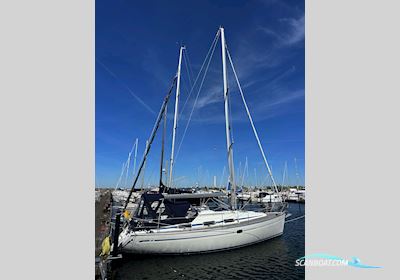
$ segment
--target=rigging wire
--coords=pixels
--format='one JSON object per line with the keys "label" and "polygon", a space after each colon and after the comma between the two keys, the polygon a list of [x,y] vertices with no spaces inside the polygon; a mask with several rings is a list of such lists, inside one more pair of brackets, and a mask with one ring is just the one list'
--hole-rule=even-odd
{"label": "rigging wire", "polygon": [[219,36],[219,32],[218,32],[215,40],[215,44],[214,45],[210,56],[206,67],[204,71],[203,77],[199,87],[199,89],[194,102],[192,109],[190,113],[189,118],[187,123],[183,134],[180,142],[178,148],[175,158],[176,159],[178,158],[181,147],[184,139],[186,135],[187,131],[189,125],[195,108],[197,103],[198,98],[200,94],[208,69],[212,58],[217,44],[217,40]]}
{"label": "rigging wire", "polygon": [[[183,81],[182,85],[182,89],[184,89],[186,95],[188,96],[190,90],[192,86],[189,84],[187,79],[183,76],[181,76],[181,78]],[[182,91],[181,89],[181,93],[182,95]]]}
{"label": "rigging wire", "polygon": [[229,51],[227,45],[226,48],[229,60],[236,80],[240,93],[242,100],[244,105],[253,130],[255,136],[266,166],[269,174],[273,183],[275,191],[279,196],[280,198],[282,197],[279,191],[278,191],[276,183],[271,170],[270,165],[269,165],[263,149],[260,141],[258,135],[257,131],[254,125],[253,120],[247,105],[241,86],[234,67]]}
{"label": "rigging wire", "polygon": [[[189,54],[187,48],[184,53],[185,57],[186,55],[187,62],[189,66],[189,71],[191,75],[192,79],[193,82],[193,75],[194,77],[193,71],[189,57]],[[219,31],[218,29],[218,31],[217,34]]]}
{"label": "rigging wire", "polygon": [[191,95],[193,92],[193,90],[195,87],[202,71],[205,65],[209,55],[213,48],[213,45],[217,43],[216,42],[218,39],[220,31],[218,30],[212,42],[200,69],[192,87],[186,100],[179,115],[178,120],[181,118],[182,113],[183,113],[188,101],[189,100]]}
{"label": "rigging wire", "polygon": [[123,161],[121,173],[116,185],[115,190],[117,190],[122,179],[123,175],[125,171],[126,161],[124,163]]}
{"label": "rigging wire", "polygon": [[191,74],[190,75],[188,64],[188,59],[186,57],[186,52],[184,48],[183,55],[183,59],[185,63],[186,73],[187,71],[188,77],[188,78],[190,86],[191,87],[193,86]]}
{"label": "rigging wire", "polygon": [[[185,90],[186,94],[186,98],[183,106],[179,113],[178,120],[179,121],[182,114],[194,88],[195,84],[193,84],[193,74],[187,53],[186,47],[183,51],[183,58],[185,65],[186,71],[188,75],[188,79],[187,80],[183,74],[181,77],[184,81],[183,86]],[[203,61],[203,65],[199,72],[198,76],[196,78],[196,83],[204,65]],[[212,46],[211,44],[209,51],[206,56],[205,61],[208,56]]]}
{"label": "rigging wire", "polygon": [[[204,82],[205,77],[205,73],[206,74],[212,57],[217,43],[218,37],[219,39],[220,30],[218,30],[215,36],[205,57],[201,67],[198,73],[194,82],[191,87],[189,94],[188,94],[183,106],[179,113],[177,121],[179,122],[189,100],[203,71],[204,66],[205,66],[207,61],[208,61],[200,87],[198,92],[189,118],[185,128],[185,131],[179,145],[175,158],[175,162],[177,160],[183,140],[186,134],[187,129],[191,119],[193,113],[193,109],[197,103],[198,97]],[[186,65],[187,69],[189,69],[193,73],[187,52],[186,48],[183,52],[184,58]],[[189,75],[189,80],[190,78],[190,73],[188,73]],[[187,67],[188,63],[190,67]],[[168,141],[171,137],[171,135],[168,139]]]}
{"label": "rigging wire", "polygon": [[192,78],[189,72],[186,59],[185,58],[185,54],[186,48],[184,48],[182,52],[183,55],[182,60],[184,61],[184,65],[186,69],[187,75],[188,73],[188,78],[185,77],[185,75],[181,75],[181,78],[183,81],[182,85],[188,98],[189,93],[193,86],[193,83]]}

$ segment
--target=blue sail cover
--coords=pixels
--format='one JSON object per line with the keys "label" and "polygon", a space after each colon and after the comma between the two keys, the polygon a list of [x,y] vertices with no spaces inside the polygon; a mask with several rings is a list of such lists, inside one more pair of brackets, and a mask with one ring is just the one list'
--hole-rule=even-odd
{"label": "blue sail cover", "polygon": [[152,205],[154,201],[159,201],[163,198],[162,194],[145,193],[142,195],[143,203],[144,201],[143,206],[140,210],[139,215],[140,218],[143,218],[143,214],[144,208],[146,208],[148,213],[150,216],[153,219],[157,217],[157,213],[156,213],[160,204],[160,203],[153,209]]}
{"label": "blue sail cover", "polygon": [[174,201],[164,200],[165,211],[169,218],[170,217],[185,217],[190,206],[190,203],[187,201]]}
{"label": "blue sail cover", "polygon": [[[143,203],[142,207],[139,211],[139,217],[142,218],[144,217],[144,210],[146,207],[147,215],[154,219],[158,218],[157,212],[161,204],[163,198],[164,198],[165,214],[167,214],[169,218],[176,217],[186,217],[187,212],[191,205],[189,201],[185,199],[186,200],[170,199],[166,199],[162,194],[154,193],[146,193],[142,195]],[[157,201],[159,203],[153,203]]]}

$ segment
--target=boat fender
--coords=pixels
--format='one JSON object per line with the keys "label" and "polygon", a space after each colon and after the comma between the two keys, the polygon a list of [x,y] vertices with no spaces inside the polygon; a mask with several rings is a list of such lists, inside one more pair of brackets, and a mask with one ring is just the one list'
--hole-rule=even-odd
{"label": "boat fender", "polygon": [[130,212],[127,210],[125,210],[123,214],[125,219],[128,220],[130,219]]}
{"label": "boat fender", "polygon": [[100,255],[100,256],[104,256],[109,255],[109,254],[111,250],[111,244],[110,237],[108,236],[103,240],[102,245],[102,251]]}

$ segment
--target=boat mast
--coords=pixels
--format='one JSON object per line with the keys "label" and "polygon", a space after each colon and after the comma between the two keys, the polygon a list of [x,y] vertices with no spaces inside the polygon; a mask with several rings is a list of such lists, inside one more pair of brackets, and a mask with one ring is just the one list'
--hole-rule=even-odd
{"label": "boat mast", "polygon": [[133,171],[133,175],[135,175],[136,171],[136,161],[137,157],[138,143],[138,138],[136,138],[135,146],[134,157],[134,162]]}
{"label": "boat mast", "polygon": [[170,162],[169,175],[168,188],[172,188],[172,177],[174,161],[174,154],[175,142],[177,126],[179,106],[180,87],[181,67],[183,50],[185,49],[185,46],[181,46],[180,50],[178,67],[177,74],[176,94],[175,101],[174,123],[173,128],[172,140],[172,144]]}
{"label": "boat mast", "polygon": [[296,157],[294,158],[295,168],[296,177],[297,189],[298,189],[300,185],[300,181],[297,165],[297,161]]}
{"label": "boat mast", "polygon": [[246,173],[246,169],[248,174],[248,159],[246,155],[245,167],[244,165],[243,173],[241,179],[241,185],[243,188],[244,184],[244,180]]}
{"label": "boat mast", "polygon": [[124,185],[127,189],[127,182],[129,174],[130,163],[131,159],[132,152],[134,148],[134,146],[132,146],[132,148],[128,155],[127,163],[126,164],[126,168],[125,181]]}
{"label": "boat mast", "polygon": [[[144,186],[145,171],[146,167],[146,163],[145,161],[143,168],[143,172],[141,182],[141,190],[143,190]],[[145,151],[147,150],[149,143],[148,139],[147,141],[146,139],[146,146]]]}
{"label": "boat mast", "polygon": [[286,186],[285,185],[285,179],[287,171],[287,161],[285,161],[284,169],[282,181],[282,187]]}
{"label": "boat mast", "polygon": [[234,177],[234,169],[233,152],[231,140],[231,130],[229,118],[229,106],[228,89],[227,78],[226,55],[226,46],[224,32],[224,28],[220,26],[221,42],[222,57],[223,75],[223,88],[224,92],[225,114],[226,137],[227,145],[228,160],[229,172],[229,183],[231,186],[231,205],[232,209],[237,209],[236,200],[236,187]]}

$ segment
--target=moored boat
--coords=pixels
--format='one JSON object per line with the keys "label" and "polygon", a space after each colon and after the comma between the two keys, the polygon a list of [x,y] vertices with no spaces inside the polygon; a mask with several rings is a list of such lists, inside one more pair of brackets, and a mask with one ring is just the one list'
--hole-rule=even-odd
{"label": "moored boat", "polygon": [[[158,193],[143,192],[135,212],[123,212],[126,220],[122,230],[118,237],[118,246],[121,251],[127,253],[154,254],[182,254],[201,253],[232,249],[249,245],[276,237],[283,233],[286,213],[286,206],[283,202],[265,155],[246,102],[225,41],[224,29],[220,27],[212,44],[214,50],[220,36],[221,42],[223,73],[223,87],[225,111],[225,119],[228,165],[229,169],[228,185],[230,192],[228,196],[222,193],[213,192],[197,193],[180,193],[172,187],[173,181],[174,149],[178,115],[178,108],[182,54],[185,48],[181,46],[177,74],[160,110],[143,158],[132,187],[125,204],[124,211],[128,204],[145,162],[160,123],[164,118],[164,130],[162,144],[160,175],[160,185]],[[244,206],[239,208],[237,204],[236,184],[234,173],[233,148],[232,135],[230,119],[226,61],[228,57],[249,119],[269,175],[273,183],[274,193],[270,194],[280,204],[272,211],[262,207],[259,211],[245,210]],[[173,86],[176,85],[175,109],[168,183],[164,186],[163,179],[163,161],[165,130],[167,117],[166,108]]]}

